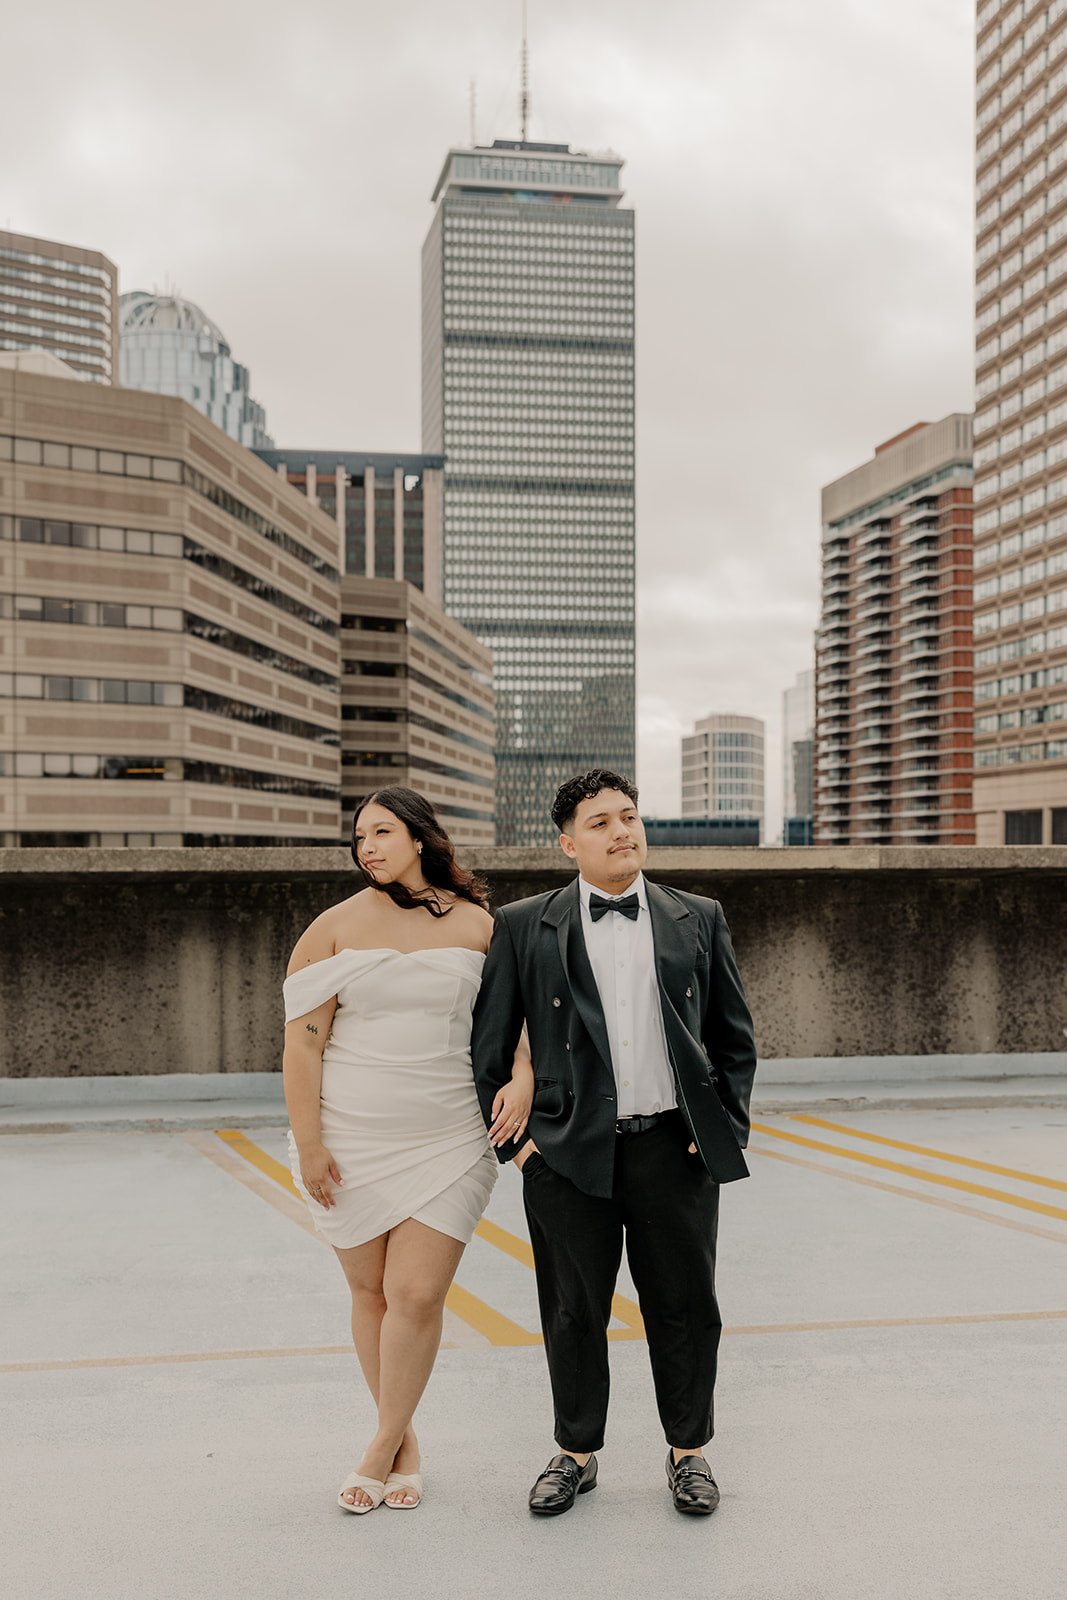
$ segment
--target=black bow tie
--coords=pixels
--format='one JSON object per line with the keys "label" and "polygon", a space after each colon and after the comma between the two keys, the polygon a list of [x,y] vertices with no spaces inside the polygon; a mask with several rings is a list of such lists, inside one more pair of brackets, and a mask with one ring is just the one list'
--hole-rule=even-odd
{"label": "black bow tie", "polygon": [[636,892],[621,899],[608,899],[594,893],[590,894],[589,907],[591,919],[595,923],[610,911],[617,911],[631,920],[637,920],[640,904],[639,898]]}

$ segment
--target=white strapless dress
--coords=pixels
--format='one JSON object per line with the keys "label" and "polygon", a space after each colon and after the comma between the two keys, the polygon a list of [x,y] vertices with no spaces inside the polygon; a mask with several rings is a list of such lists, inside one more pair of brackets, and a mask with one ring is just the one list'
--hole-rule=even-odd
{"label": "white strapless dress", "polygon": [[479,1107],[471,1066],[470,1045],[472,1009],[480,984],[484,955],[460,946],[409,952],[345,949],[290,976],[284,983],[286,1023],[303,1016],[336,995],[337,1006],[322,1058],[321,1115],[322,1139],[341,1172],[343,1187],[334,1191],[337,1206],[327,1209],[312,1200],[301,1182],[295,1141],[289,1132],[292,1177],[325,1241],[342,1249],[361,1245],[412,1218],[464,1243],[468,1242],[489,1200],[499,1170]]}

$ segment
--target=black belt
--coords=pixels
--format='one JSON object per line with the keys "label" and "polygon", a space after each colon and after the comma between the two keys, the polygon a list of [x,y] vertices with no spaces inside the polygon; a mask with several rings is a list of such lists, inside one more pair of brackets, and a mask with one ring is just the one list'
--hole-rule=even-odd
{"label": "black belt", "polygon": [[673,1113],[668,1111],[658,1113],[634,1116],[619,1119],[616,1123],[616,1134],[638,1134],[649,1130],[656,1126]]}

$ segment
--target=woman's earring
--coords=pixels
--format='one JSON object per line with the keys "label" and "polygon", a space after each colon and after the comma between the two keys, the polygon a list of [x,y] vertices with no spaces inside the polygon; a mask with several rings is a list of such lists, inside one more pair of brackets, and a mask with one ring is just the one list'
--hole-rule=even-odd
{"label": "woman's earring", "polygon": [[416,848],[417,854],[421,856],[423,850],[423,846],[421,841],[416,843]]}

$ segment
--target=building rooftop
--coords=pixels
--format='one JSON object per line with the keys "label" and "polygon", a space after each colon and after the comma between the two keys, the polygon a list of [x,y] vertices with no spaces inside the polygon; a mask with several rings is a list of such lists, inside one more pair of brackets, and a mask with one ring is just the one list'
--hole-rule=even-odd
{"label": "building rooftop", "polygon": [[228,342],[220,329],[195,303],[175,295],[136,290],[121,294],[119,301],[121,334],[155,331],[176,332],[209,338],[216,344],[229,349]]}
{"label": "building rooftop", "polygon": [[368,468],[373,468],[376,476],[391,474],[396,467],[407,473],[420,473],[426,469],[443,469],[445,462],[443,455],[378,451],[363,452],[338,449],[308,449],[301,447],[258,449],[254,453],[269,466],[276,468],[282,464],[294,472],[299,472],[307,465],[313,465],[319,474],[331,474],[339,465],[352,475],[362,476]]}
{"label": "building rooftop", "polygon": [[877,447],[872,459],[825,486],[822,492],[822,519],[824,526],[869,506],[891,491],[954,463],[970,467],[973,455],[971,413],[952,413],[935,423],[918,424]]}
{"label": "building rooftop", "polygon": [[42,348],[22,350],[0,350],[0,367],[22,372],[30,372],[40,375],[80,381],[90,381],[89,374],[78,371],[48,350]]}
{"label": "building rooftop", "polygon": [[623,197],[619,181],[624,159],[611,151],[593,154],[571,150],[568,145],[512,140],[495,140],[491,146],[459,146],[449,149],[431,198],[435,202],[447,191],[458,193],[519,193],[540,196],[559,194],[616,204]]}
{"label": "building rooftop", "polygon": [[[1020,1210],[1015,1200],[1041,1208],[1041,1178],[1067,1179],[1058,1111],[1002,1102],[980,1111],[901,1105],[877,1112],[841,1106],[842,1084],[827,1082],[821,1111],[793,1091],[770,1096],[835,1124],[832,1132],[787,1119],[758,1100],[751,1179],[729,1194],[722,1397],[730,1421],[709,1455],[725,1492],[714,1565],[722,1594],[861,1596],[1062,1594],[1063,1425],[1054,1399],[1062,1373],[1064,1317],[1054,1265],[1066,1234],[1061,1220]],[[269,1127],[240,1103],[200,1099],[201,1125],[192,1127],[150,1102],[122,1132],[91,1125],[74,1106],[50,1129],[7,1138],[10,1185],[44,1190],[5,1230],[3,1268],[11,1302],[5,1333],[6,1432],[11,1458],[5,1564],[11,1594],[199,1597],[255,1591],[262,1600],[328,1592],[352,1565],[355,1526],[334,1504],[338,1484],[373,1429],[373,1411],[347,1339],[344,1281],[289,1185],[283,1104],[275,1093]],[[486,1594],[496,1577],[519,1600],[572,1586],[575,1543],[583,1548],[583,1600],[655,1591],[669,1571],[683,1596],[704,1592],[708,1557],[670,1507],[654,1425],[647,1348],[635,1316],[637,1291],[623,1263],[612,1346],[612,1481],[571,1511],[571,1541],[541,1540],[535,1563],[514,1560],[529,1481],[542,1462],[550,1416],[520,1179],[505,1166],[482,1229],[464,1253],[419,1424],[431,1475],[420,1516],[400,1523],[383,1508],[359,1526],[361,1591],[395,1596],[404,1569],[413,1600]],[[508,1446],[488,1480],[485,1462],[499,1435],[485,1394],[507,1395]],[[77,1482],[77,1493],[43,1533],[48,1485]],[[994,1490],[1004,1519],[990,1532],[990,1462],[1007,1463]],[[1017,1175],[990,1178],[989,1160]]]}

